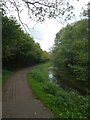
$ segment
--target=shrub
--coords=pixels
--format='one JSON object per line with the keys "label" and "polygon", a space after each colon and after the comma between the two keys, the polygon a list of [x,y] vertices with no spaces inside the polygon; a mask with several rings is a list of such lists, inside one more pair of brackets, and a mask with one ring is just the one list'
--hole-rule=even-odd
{"label": "shrub", "polygon": [[44,79],[42,74],[37,71],[31,71],[30,73],[31,77],[39,82],[42,82],[46,79]]}
{"label": "shrub", "polygon": [[55,86],[57,85],[53,82],[47,81],[49,82],[47,82],[43,85],[43,89],[47,92],[55,96],[59,88],[57,87],[59,86]]}
{"label": "shrub", "polygon": [[55,115],[55,117],[62,118],[66,118],[70,119],[74,118],[81,119],[79,118],[83,119],[85,118],[86,120],[89,112],[90,105],[89,107],[88,102],[88,96],[83,96],[79,94],[76,90],[67,90],[67,91],[61,88],[55,83],[54,82],[49,80],[48,78],[47,71],[47,67],[49,66],[41,65],[41,68],[40,66],[34,69],[33,68],[31,72],[30,70],[29,79],[30,85],[32,85],[33,90],[36,94],[37,98],[41,99],[45,105],[49,107]]}
{"label": "shrub", "polygon": [[88,111],[87,113],[88,109],[88,98],[80,95],[78,94],[80,93],[72,91],[66,92],[64,90],[60,89],[55,97],[55,106],[57,106],[60,110],[61,114],[62,112],[62,117],[78,118],[86,118],[88,114]]}

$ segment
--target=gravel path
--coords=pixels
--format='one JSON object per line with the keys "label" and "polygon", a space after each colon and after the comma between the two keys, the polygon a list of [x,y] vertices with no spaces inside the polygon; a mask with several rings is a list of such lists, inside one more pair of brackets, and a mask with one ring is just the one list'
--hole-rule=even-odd
{"label": "gravel path", "polygon": [[26,78],[26,73],[27,75],[28,68],[20,70],[19,70],[13,73],[9,79],[8,79],[3,87],[2,92],[3,93],[2,98],[2,117],[5,118],[52,118],[53,116],[50,110],[49,110],[37,99],[35,97],[32,93],[32,91],[28,85]]}

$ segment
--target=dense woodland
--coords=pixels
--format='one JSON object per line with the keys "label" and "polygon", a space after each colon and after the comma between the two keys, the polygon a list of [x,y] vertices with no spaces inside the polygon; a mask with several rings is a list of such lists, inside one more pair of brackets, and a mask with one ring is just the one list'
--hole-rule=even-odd
{"label": "dense woodland", "polygon": [[53,66],[57,69],[53,70],[55,71],[55,75],[61,80],[69,85],[71,84],[71,86],[76,84],[75,88],[76,87],[84,87],[81,89],[89,89],[87,88],[88,86],[88,20],[86,19],[84,19],[77,22],[70,24],[63,28],[56,34],[55,43],[53,47],[52,54],[52,60]]}
{"label": "dense woodland", "polygon": [[2,56],[3,62],[3,67],[7,68],[5,67],[11,68],[28,66],[41,63],[46,61],[49,60],[49,53],[46,52],[41,49],[39,44],[37,43],[35,43],[34,39],[29,35],[25,33],[17,22],[14,18],[8,18],[7,16],[3,16],[2,19],[2,44],[3,52]]}

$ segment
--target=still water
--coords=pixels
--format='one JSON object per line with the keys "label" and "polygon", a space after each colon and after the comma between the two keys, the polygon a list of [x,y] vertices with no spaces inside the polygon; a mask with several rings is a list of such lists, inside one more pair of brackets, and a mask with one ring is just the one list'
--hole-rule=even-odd
{"label": "still water", "polygon": [[57,82],[57,80],[55,76],[54,75],[53,67],[49,67],[48,70],[48,74],[50,81]]}

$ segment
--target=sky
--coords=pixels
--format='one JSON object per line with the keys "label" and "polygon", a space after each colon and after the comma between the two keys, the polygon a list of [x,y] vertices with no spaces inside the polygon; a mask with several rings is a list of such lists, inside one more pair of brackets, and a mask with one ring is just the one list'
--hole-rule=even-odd
{"label": "sky", "polygon": [[[28,19],[27,11],[23,11],[23,15],[22,13],[21,16],[22,22],[23,22],[28,25],[29,29],[28,31],[30,35],[34,38],[35,42],[38,42],[43,50],[49,51],[52,46],[53,46],[55,37],[57,32],[59,32],[61,28],[65,26],[67,23],[67,21],[64,25],[57,21],[58,20],[52,19],[47,19],[42,23],[36,23],[35,21]],[[71,1],[71,4],[74,5],[75,9],[74,12],[76,16],[77,17],[69,21],[69,23],[75,22],[75,21],[80,19],[79,15],[82,10],[82,7],[86,8],[86,4],[90,1],[88,0],[79,0],[79,2],[75,0],[68,0]],[[18,20],[17,14],[14,10],[13,14]]]}
{"label": "sky", "polygon": [[[34,38],[37,43],[38,41],[40,45],[43,50],[49,51],[52,46],[53,46],[55,37],[57,32],[59,32],[61,28],[65,26],[67,24],[64,24],[64,25],[60,23],[54,19],[49,19],[51,20],[48,19],[47,18],[43,24],[37,23],[34,27],[34,28],[30,33]],[[76,17],[76,19],[75,18],[69,22],[72,22],[79,19],[80,19],[79,16],[79,14],[83,6],[85,9],[85,4],[86,4],[90,1],[88,0],[80,0],[79,2],[77,1],[78,2],[74,1],[73,3],[75,8],[75,12],[74,10]]]}
{"label": "sky", "polygon": [[48,51],[49,51],[49,50],[52,46],[54,43],[54,39],[57,32],[61,29],[63,25],[59,23],[54,19],[50,20],[48,19],[44,22],[46,23],[40,24],[41,23],[36,24],[36,25],[32,31],[30,33],[34,38],[36,42],[39,42],[42,49]]}

